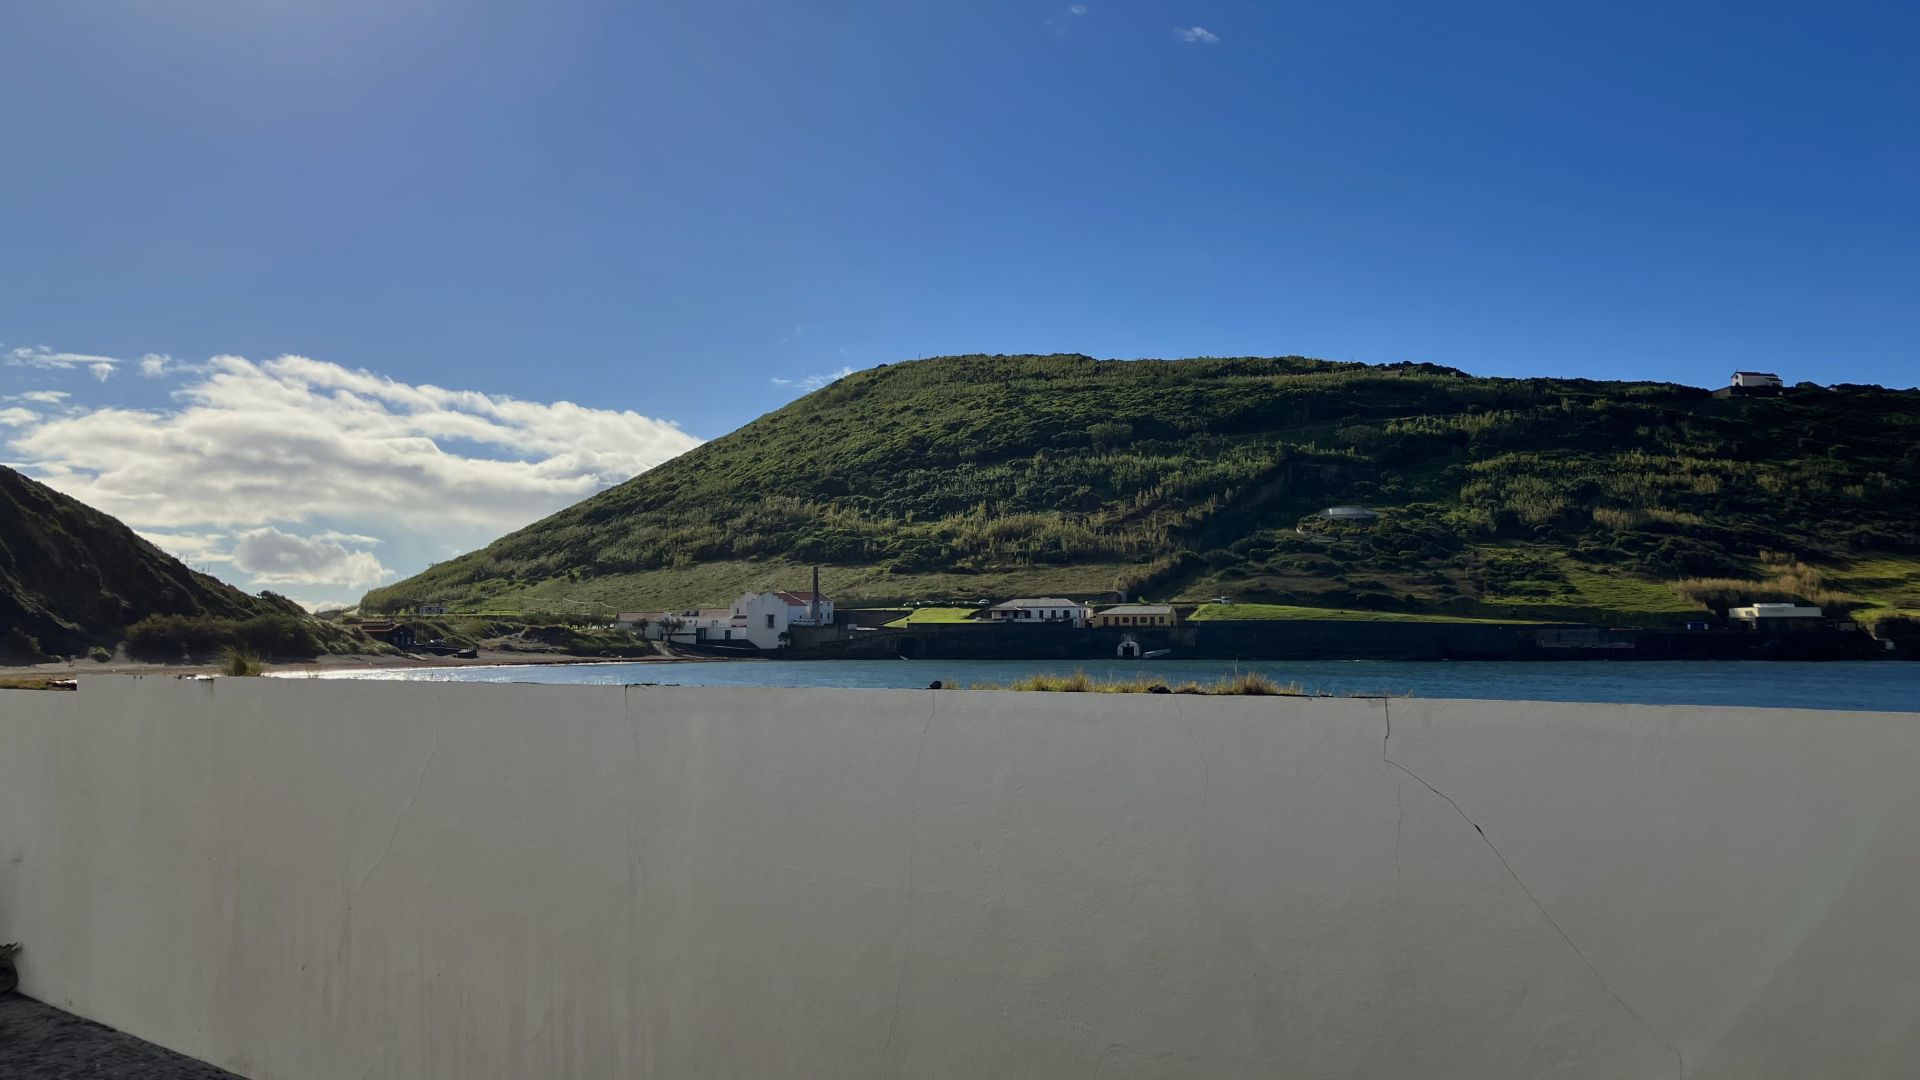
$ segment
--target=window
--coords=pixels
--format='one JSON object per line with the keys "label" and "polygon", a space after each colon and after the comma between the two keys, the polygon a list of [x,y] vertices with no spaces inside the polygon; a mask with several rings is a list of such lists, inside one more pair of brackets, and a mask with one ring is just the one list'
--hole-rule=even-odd
{"label": "window", "polygon": [[766,628],[770,629],[775,627],[775,615],[770,613],[765,616],[766,624],[765,622]]}

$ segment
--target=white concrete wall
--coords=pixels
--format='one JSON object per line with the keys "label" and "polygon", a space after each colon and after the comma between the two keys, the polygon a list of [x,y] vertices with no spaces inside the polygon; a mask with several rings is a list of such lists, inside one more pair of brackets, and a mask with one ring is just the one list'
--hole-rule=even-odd
{"label": "white concrete wall", "polygon": [[1920,718],[1908,715],[1461,702],[1126,697],[958,692],[559,687],[104,678],[73,694],[0,692],[0,940],[20,939],[25,992],[253,1077],[1637,1077],[1908,1077],[1920,1072]]}

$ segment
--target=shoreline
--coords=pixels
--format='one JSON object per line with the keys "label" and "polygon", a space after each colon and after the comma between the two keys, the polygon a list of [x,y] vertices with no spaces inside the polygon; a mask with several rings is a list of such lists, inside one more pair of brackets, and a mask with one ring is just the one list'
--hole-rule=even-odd
{"label": "shoreline", "polygon": [[[675,664],[726,661],[725,657],[662,655],[626,658],[577,656],[566,654],[535,654],[502,650],[480,650],[476,657],[365,654],[327,654],[307,660],[270,660],[263,662],[263,674],[286,677],[319,672],[386,669],[617,664]],[[83,658],[34,664],[0,666],[0,677],[80,678],[92,675],[172,675],[178,677],[218,674],[222,666],[216,661],[153,662],[117,659],[103,663]]]}

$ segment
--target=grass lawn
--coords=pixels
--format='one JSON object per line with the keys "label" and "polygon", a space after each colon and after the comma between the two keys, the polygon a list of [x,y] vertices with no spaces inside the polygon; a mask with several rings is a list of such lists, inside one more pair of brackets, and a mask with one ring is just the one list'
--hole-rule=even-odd
{"label": "grass lawn", "polygon": [[1565,589],[1549,597],[1492,593],[1482,596],[1473,608],[1475,615],[1498,617],[1506,614],[1517,620],[1572,622],[1614,626],[1673,626],[1688,619],[1707,617],[1707,608],[1681,596],[1666,582],[1651,580],[1626,571],[1582,563],[1555,547],[1533,544],[1501,545],[1501,550],[1520,553],[1547,561],[1565,580]]}
{"label": "grass lawn", "polygon": [[1189,617],[1190,621],[1278,621],[1323,620],[1385,622],[1467,623],[1512,624],[1542,621],[1537,619],[1511,618],[1492,618],[1369,610],[1341,609],[1254,603],[1237,603],[1229,605],[1204,604]]}
{"label": "grass lawn", "polygon": [[975,620],[970,617],[980,609],[955,607],[928,607],[916,610],[901,618],[885,624],[886,627],[902,628],[914,625],[943,624],[984,623],[984,620]]}
{"label": "grass lawn", "polygon": [[1869,625],[1893,617],[1920,618],[1920,557],[1886,554],[1875,554],[1868,557],[1858,558],[1839,569],[1822,569],[1826,577],[1835,587],[1861,598],[1865,605],[1851,612],[1856,620]]}

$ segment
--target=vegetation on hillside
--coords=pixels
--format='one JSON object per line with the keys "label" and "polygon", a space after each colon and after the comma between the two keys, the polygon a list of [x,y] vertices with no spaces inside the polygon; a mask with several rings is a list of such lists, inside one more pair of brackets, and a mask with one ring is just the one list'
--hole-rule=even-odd
{"label": "vegetation on hillside", "polygon": [[[1804,388],[1777,398],[1723,398],[1675,384],[1479,378],[1431,365],[1372,366],[1297,358],[1102,362],[1081,356],[971,356],[903,363],[856,373],[668,463],[476,551],[366,596],[369,610],[394,610],[427,600],[504,610],[563,601],[631,608],[725,601],[749,583],[797,584],[807,562],[827,565],[827,587],[845,603],[1006,596],[1009,592],[1209,598],[1217,593],[1272,604],[1479,617],[1662,622],[1769,590],[1894,617],[1909,610],[1904,584],[1920,560],[1920,393],[1867,387]],[[1380,509],[1377,522],[1324,522],[1315,511],[1346,502]],[[1690,579],[1753,585],[1683,585]]]}
{"label": "vegetation on hillside", "polygon": [[239,651],[268,658],[308,658],[324,653],[371,647],[372,643],[342,627],[299,614],[280,612],[243,619],[230,619],[204,615],[151,615],[127,627],[126,638],[129,654],[139,659],[165,662]]}
{"label": "vegetation on hillside", "polygon": [[268,593],[255,598],[207,575],[190,570],[115,519],[10,469],[0,467],[0,626],[7,629],[0,651],[15,659],[33,660],[40,654],[67,655],[83,653],[92,645],[116,643],[128,625],[152,615],[241,621],[274,616],[305,620],[299,605]]}

